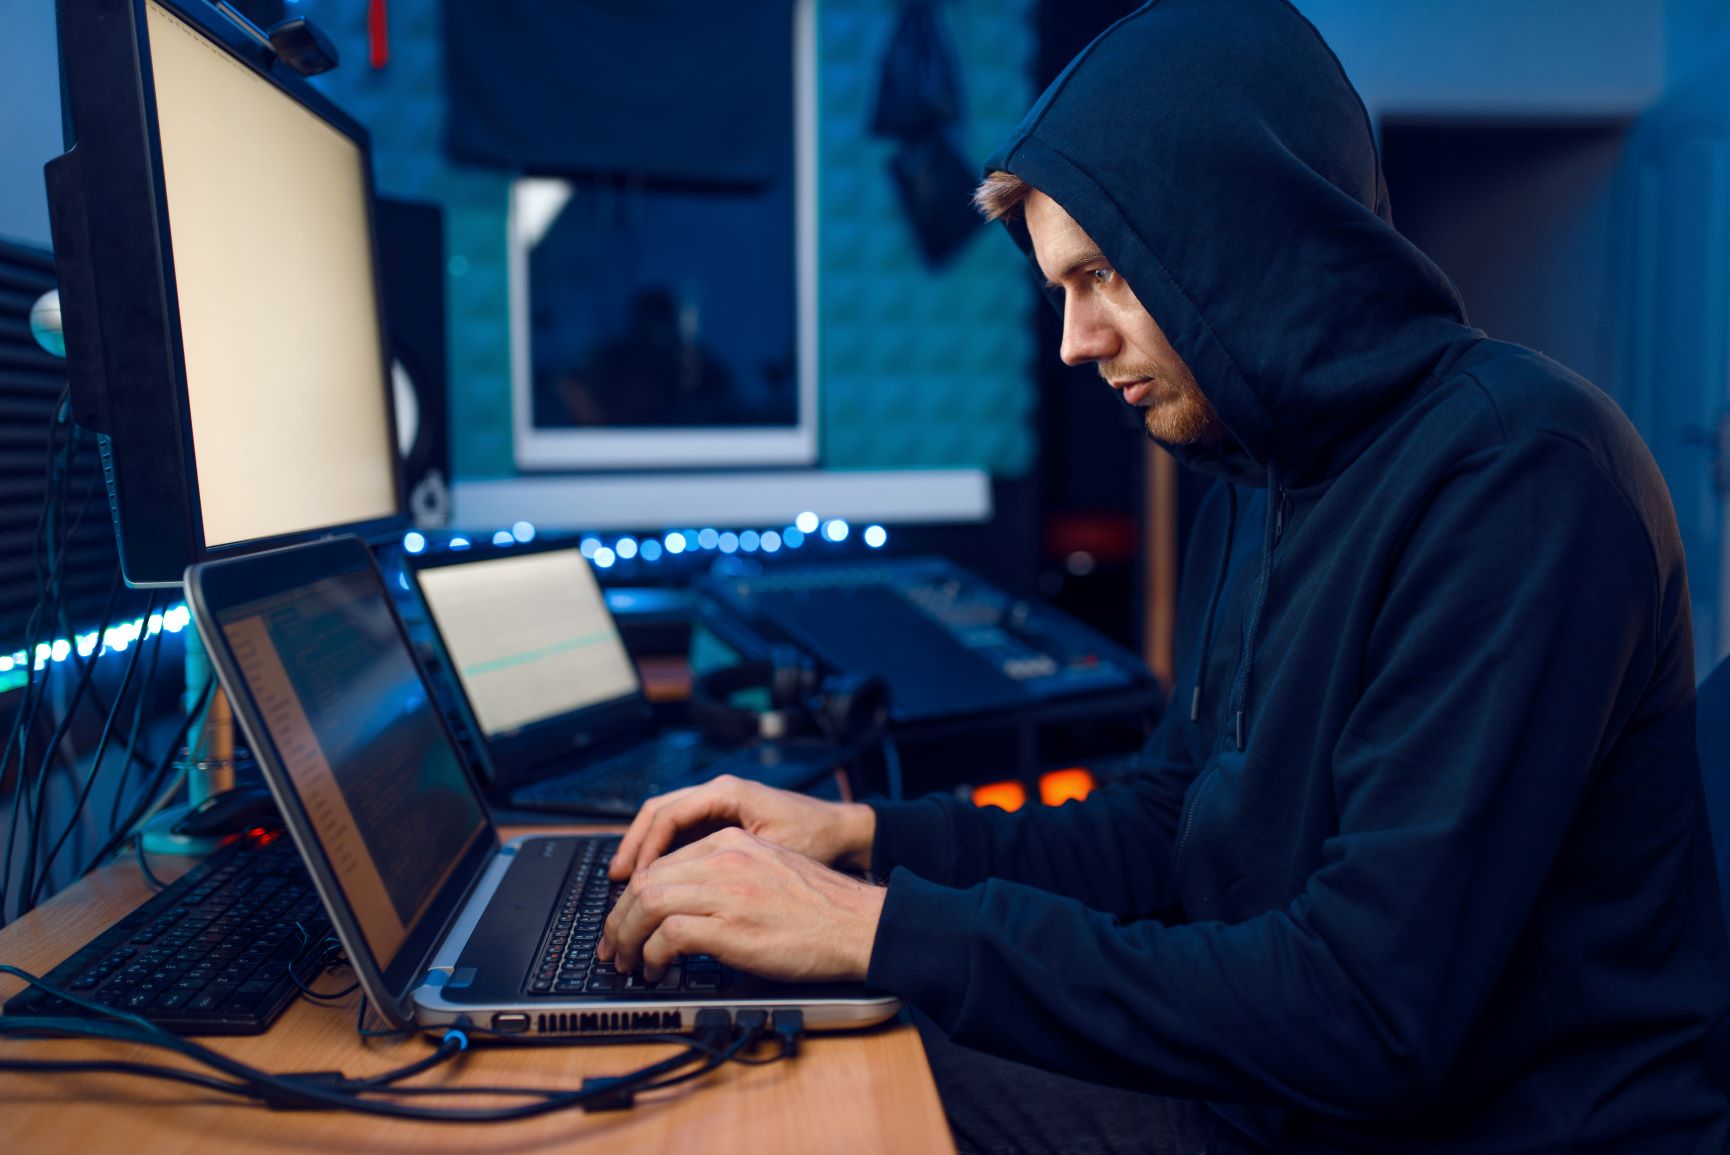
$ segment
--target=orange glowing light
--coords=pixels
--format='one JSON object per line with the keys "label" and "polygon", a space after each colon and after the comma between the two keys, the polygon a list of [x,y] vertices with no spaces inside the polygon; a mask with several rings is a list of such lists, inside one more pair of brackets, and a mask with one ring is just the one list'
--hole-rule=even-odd
{"label": "orange glowing light", "polygon": [[1048,772],[1041,777],[1039,784],[1041,799],[1045,805],[1058,806],[1067,801],[1085,799],[1095,787],[1094,778],[1088,770],[1077,767]]}
{"label": "orange glowing light", "polygon": [[1027,802],[1027,794],[1024,785],[1017,781],[1005,781],[980,786],[973,789],[971,797],[976,806],[996,806],[1006,811],[1017,811]]}

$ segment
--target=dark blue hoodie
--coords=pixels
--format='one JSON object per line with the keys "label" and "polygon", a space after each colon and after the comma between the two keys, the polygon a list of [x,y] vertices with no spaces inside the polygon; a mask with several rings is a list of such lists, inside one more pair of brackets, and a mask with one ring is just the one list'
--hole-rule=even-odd
{"label": "dark blue hoodie", "polygon": [[1235,1124],[1283,1151],[1723,1152],[1730,1143],[1730,1103],[1705,1071],[1703,1037],[1730,1007],[1730,975],[1694,747],[1693,663],[1681,542],[1664,483],[1638,436],[1607,396],[1555,363],[1472,330],[1446,277],[1393,229],[1365,109],[1313,27],[1279,0],[1155,0],[1108,29],[1050,88],[987,168],[1011,171],[1056,200],[1098,244],[1183,357],[1233,436],[1220,449],[1179,449],[1185,463],[1218,477],[1187,552],[1180,615],[1177,693],[1136,780],[1059,809],[1006,814],[939,798],[879,807],[874,867],[890,884],[868,979],[914,1002],[960,1043],[1100,1082],[1209,1101]]}

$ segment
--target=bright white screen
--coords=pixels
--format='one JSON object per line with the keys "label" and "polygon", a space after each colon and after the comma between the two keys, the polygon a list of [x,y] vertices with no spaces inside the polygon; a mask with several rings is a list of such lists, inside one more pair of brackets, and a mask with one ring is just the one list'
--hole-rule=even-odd
{"label": "bright white screen", "polygon": [[364,158],[353,142],[153,2],[147,15],[200,500],[206,543],[218,545],[385,518],[397,512],[382,340],[375,296]]}
{"label": "bright white screen", "polygon": [[489,737],[563,713],[624,696],[639,689],[637,675],[588,564],[576,549],[566,549],[425,569],[417,574],[421,590],[482,731]]}

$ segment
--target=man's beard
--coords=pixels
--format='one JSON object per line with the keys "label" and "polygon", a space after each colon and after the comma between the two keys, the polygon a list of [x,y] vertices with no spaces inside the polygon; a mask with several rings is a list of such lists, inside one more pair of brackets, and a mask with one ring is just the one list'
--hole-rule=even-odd
{"label": "man's beard", "polygon": [[1154,382],[1154,392],[1149,402],[1140,406],[1144,430],[1151,439],[1165,446],[1216,445],[1224,439],[1227,431],[1211,404],[1190,375],[1184,370],[1174,373],[1144,368],[1127,368],[1114,366],[1109,376],[1116,379],[1149,378]]}

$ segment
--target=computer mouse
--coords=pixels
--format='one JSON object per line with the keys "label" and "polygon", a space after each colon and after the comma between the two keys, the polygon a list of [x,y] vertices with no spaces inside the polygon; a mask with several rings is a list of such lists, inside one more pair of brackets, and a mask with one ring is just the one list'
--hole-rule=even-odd
{"label": "computer mouse", "polygon": [[240,833],[257,826],[276,828],[281,826],[280,816],[270,793],[264,787],[245,786],[218,793],[204,800],[182,817],[173,827],[175,833],[191,837],[217,837]]}

